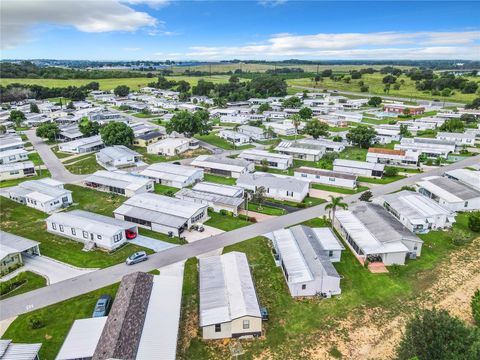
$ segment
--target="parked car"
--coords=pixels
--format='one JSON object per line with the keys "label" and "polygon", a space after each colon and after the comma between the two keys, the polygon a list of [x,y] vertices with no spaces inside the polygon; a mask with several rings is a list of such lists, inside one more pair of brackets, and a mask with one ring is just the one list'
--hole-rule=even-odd
{"label": "parked car", "polygon": [[136,252],[130,256],[126,259],[126,264],[128,265],[132,265],[140,262],[145,261],[148,259],[148,255],[143,251],[138,251],[140,252]]}
{"label": "parked car", "polygon": [[202,224],[195,224],[191,227],[192,229],[193,230],[197,230],[195,231],[203,232],[205,229]]}
{"label": "parked car", "polygon": [[92,317],[100,317],[107,316],[110,310],[110,309],[112,302],[112,297],[109,295],[102,295],[97,301],[93,312]]}

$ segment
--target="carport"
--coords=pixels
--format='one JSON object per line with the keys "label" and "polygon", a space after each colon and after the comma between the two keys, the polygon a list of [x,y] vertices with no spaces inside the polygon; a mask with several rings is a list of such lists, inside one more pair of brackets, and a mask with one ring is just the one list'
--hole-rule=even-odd
{"label": "carport", "polygon": [[11,268],[24,263],[23,256],[36,256],[40,255],[39,243],[19,236],[2,231],[0,231],[0,273],[7,273]]}

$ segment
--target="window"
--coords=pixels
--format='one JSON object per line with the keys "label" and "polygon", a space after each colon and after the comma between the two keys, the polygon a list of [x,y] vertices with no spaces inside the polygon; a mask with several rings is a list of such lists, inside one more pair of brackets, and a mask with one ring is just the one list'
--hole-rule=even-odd
{"label": "window", "polygon": [[306,284],[302,284],[302,290],[305,290],[306,288]]}
{"label": "window", "polygon": [[334,253],[331,249],[329,252],[329,257],[331,257],[335,254]]}
{"label": "window", "polygon": [[72,235],[76,235],[76,230],[73,228],[71,228],[71,231]]}
{"label": "window", "polygon": [[52,223],[52,225],[51,223],[52,229],[56,230],[57,227],[55,223]]}
{"label": "window", "polygon": [[59,230],[62,232],[64,232],[64,226],[63,225],[59,225]]}
{"label": "window", "polygon": [[464,205],[465,208],[468,207],[468,201],[466,201]]}
{"label": "window", "polygon": [[249,329],[250,327],[250,321],[248,320],[243,320],[243,329]]}
{"label": "window", "polygon": [[303,173],[302,172],[301,177],[307,177],[307,174]]}
{"label": "window", "polygon": [[122,238],[122,233],[119,233],[113,236],[113,240],[115,243],[119,242]]}
{"label": "window", "polygon": [[88,237],[88,232],[87,231],[83,231],[83,236],[86,240]]}
{"label": "window", "polygon": [[215,324],[215,332],[221,332],[221,324]]}

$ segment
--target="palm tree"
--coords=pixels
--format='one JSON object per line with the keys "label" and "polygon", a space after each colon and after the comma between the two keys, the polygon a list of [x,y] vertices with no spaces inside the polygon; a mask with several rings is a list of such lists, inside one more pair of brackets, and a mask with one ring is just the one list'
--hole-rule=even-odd
{"label": "palm tree", "polygon": [[295,135],[295,140],[297,139],[298,129],[299,126],[301,122],[301,118],[298,114],[294,114],[291,119],[296,132]]}
{"label": "palm tree", "polygon": [[348,204],[347,204],[342,201],[344,197],[335,197],[331,195],[330,196],[331,200],[330,201],[325,207],[325,209],[331,209],[331,213],[329,213],[330,220],[333,227],[333,222],[335,217],[335,213],[337,208],[341,208],[345,210],[348,208]]}

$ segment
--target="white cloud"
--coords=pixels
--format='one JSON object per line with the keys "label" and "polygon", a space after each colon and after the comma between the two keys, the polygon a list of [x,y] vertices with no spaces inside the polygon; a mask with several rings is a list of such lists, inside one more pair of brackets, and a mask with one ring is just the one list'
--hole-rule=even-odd
{"label": "white cloud", "polygon": [[258,3],[259,4],[265,7],[274,7],[285,4],[288,1],[286,0],[259,0]]}
{"label": "white cloud", "polygon": [[139,5],[144,4],[154,9],[158,9],[164,6],[169,4],[170,0],[122,0],[122,2],[123,2],[134,5]]}
{"label": "white cloud", "polygon": [[[31,27],[40,24],[49,24],[67,26],[71,26],[80,31],[92,33],[116,31],[134,31],[143,27],[154,27],[159,23],[156,19],[145,12],[136,11],[118,0],[63,0],[59,1],[53,0],[2,0],[1,29],[1,48],[11,48],[31,39]],[[135,2],[139,0],[129,0]]]}
{"label": "white cloud", "polygon": [[335,59],[368,59],[373,58],[380,59],[461,58],[473,59],[480,58],[479,44],[480,31],[465,31],[461,32],[415,32],[411,33],[401,32],[353,33],[297,35],[283,33],[273,35],[263,43],[249,44],[238,46],[217,47],[213,46],[196,46],[191,48],[185,57],[211,60],[232,58],[255,59],[274,59],[289,58],[320,59],[324,58]]}

